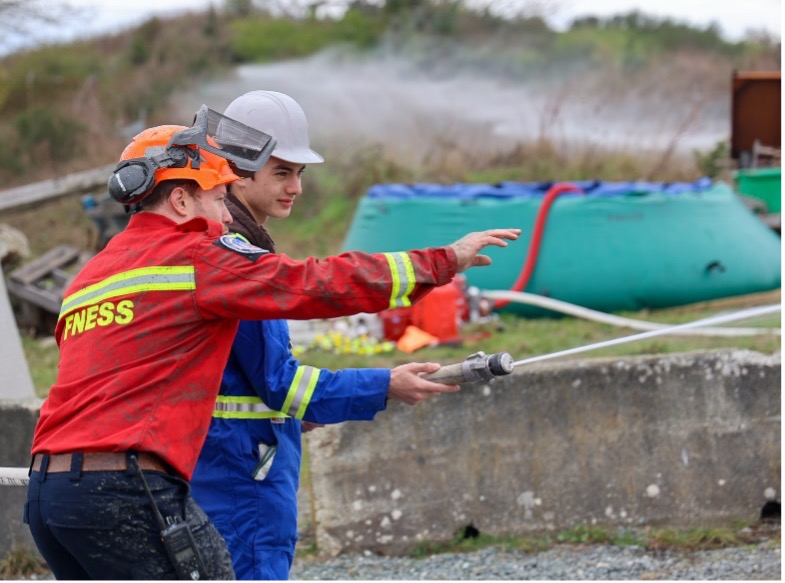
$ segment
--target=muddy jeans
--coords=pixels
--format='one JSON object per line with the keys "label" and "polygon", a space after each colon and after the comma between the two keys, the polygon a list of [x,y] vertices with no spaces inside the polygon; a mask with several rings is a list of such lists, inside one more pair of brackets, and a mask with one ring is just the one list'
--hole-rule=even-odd
{"label": "muddy jeans", "polygon": [[[131,471],[82,472],[78,471],[43,474],[37,471],[31,474],[23,519],[29,526],[36,545],[57,579],[147,579],[178,579],[161,540],[159,530],[139,476]],[[178,477],[155,471],[144,471],[145,477],[163,517],[178,517],[189,524],[207,570],[211,579],[234,579],[231,559],[224,540],[190,495],[190,486]]]}

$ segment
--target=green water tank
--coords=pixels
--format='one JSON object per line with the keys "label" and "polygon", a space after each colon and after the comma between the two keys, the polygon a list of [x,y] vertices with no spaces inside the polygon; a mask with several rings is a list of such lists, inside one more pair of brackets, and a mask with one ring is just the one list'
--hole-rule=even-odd
{"label": "green water tank", "polygon": [[[749,211],[729,185],[707,181],[681,184],[643,183],[576,183],[583,192],[564,194],[555,199],[546,218],[535,267],[524,291],[604,311],[617,311],[667,307],[774,289],[780,286],[780,238]],[[361,200],[342,248],[372,252],[403,250],[449,244],[469,232],[498,227],[520,227],[522,237],[505,248],[489,247],[486,252],[493,260],[492,266],[468,269],[467,282],[484,290],[511,290],[528,259],[532,245],[531,239],[548,185],[506,183],[501,185],[375,185]],[[510,306],[508,310],[525,313],[531,308]]]}

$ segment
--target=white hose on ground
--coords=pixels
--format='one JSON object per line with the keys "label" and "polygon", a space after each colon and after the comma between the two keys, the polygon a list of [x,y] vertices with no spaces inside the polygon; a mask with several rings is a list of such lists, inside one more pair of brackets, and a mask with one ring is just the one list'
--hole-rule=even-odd
{"label": "white hose on ground", "polygon": [[[656,330],[675,326],[672,324],[665,324],[638,320],[614,315],[580,306],[559,300],[525,292],[520,292],[509,290],[481,290],[481,296],[491,300],[502,300],[540,307],[577,317],[617,326],[640,330]],[[781,328],[704,327],[706,328],[699,328],[674,331],[674,334],[691,335],[726,336],[781,335]]]}

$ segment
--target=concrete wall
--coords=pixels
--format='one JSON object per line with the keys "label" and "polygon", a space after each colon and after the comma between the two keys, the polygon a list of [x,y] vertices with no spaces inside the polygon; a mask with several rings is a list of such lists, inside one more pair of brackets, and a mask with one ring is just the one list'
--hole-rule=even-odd
{"label": "concrete wall", "polygon": [[393,555],[413,548],[419,540],[448,540],[469,524],[484,534],[511,535],[564,530],[579,524],[618,527],[651,525],[690,526],[726,523],[734,519],[755,520],[766,500],[780,498],[781,454],[780,432],[781,358],[745,351],[728,351],[534,365],[484,386],[466,385],[460,393],[436,398],[413,408],[393,403],[371,423],[348,423],[307,433],[311,465],[316,541],[325,554],[367,550]]}
{"label": "concrete wall", "polygon": [[[30,451],[34,429],[37,422],[41,401],[37,399],[27,400],[0,400],[0,467],[28,467],[30,463]],[[24,546],[35,549],[28,527],[22,521],[26,491],[25,487],[0,485],[0,558],[4,557],[12,548]]]}

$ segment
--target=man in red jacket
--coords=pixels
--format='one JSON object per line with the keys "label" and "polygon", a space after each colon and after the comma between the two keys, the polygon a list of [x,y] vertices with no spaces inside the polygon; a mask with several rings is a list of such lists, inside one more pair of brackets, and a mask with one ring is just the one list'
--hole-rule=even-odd
{"label": "man in red jacket", "polygon": [[[242,140],[218,148],[206,128],[162,125],[142,132],[127,146],[109,183],[110,194],[134,213],[127,227],[82,269],[67,289],[55,333],[60,350],[59,374],[42,408],[33,439],[31,475],[24,515],[39,549],[58,579],[111,579],[234,578],[231,559],[219,534],[190,496],[188,483],[210,423],[222,373],[240,319],[303,319],[335,317],[408,305],[467,268],[491,263],[480,251],[487,245],[505,246],[519,235],[518,229],[495,229],[469,235],[446,247],[383,254],[347,253],[322,260],[295,261],[225,235],[231,217],[225,205],[226,185],[238,179],[225,158],[250,171],[265,164],[272,146]],[[415,377],[421,391],[436,394],[459,390]],[[434,372],[440,365],[423,363],[421,372]]]}

